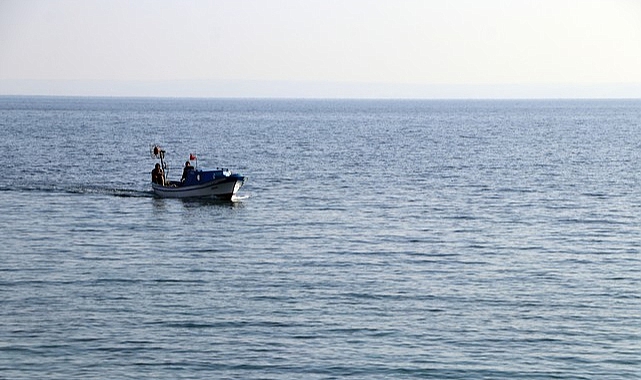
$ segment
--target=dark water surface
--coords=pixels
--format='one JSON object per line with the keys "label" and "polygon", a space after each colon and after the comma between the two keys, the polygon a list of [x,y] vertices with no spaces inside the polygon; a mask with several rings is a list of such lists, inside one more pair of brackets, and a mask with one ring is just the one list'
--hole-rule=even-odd
{"label": "dark water surface", "polygon": [[[641,101],[339,101],[50,98],[0,97],[0,379],[156,378],[161,379],[377,379],[400,378],[471,379],[641,379]],[[181,165],[193,151],[202,167],[228,167],[249,177],[236,202],[157,199],[151,195],[149,147],[158,142],[168,151],[172,177],[179,177]]]}

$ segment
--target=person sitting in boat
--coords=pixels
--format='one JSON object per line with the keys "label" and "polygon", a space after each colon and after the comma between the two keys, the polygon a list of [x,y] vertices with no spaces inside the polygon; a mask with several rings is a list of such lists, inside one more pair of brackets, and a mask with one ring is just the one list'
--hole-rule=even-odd
{"label": "person sitting in boat", "polygon": [[182,175],[181,182],[183,182],[187,179],[188,173],[194,169],[193,165],[192,167],[190,161],[186,161],[185,164]]}
{"label": "person sitting in boat", "polygon": [[152,182],[158,184],[163,185],[164,187],[165,184],[163,171],[159,163],[156,163],[155,167],[152,171]]}

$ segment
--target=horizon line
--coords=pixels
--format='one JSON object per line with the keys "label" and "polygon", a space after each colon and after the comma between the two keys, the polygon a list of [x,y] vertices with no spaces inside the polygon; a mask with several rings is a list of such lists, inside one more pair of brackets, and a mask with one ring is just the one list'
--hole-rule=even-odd
{"label": "horizon line", "polygon": [[471,100],[512,99],[641,99],[641,83],[558,84],[438,84],[374,83],[318,81],[264,80],[163,80],[156,81],[122,80],[68,80],[2,79],[0,83],[0,96],[116,97],[149,98],[207,98],[230,99],[405,99],[444,100],[467,99]]}

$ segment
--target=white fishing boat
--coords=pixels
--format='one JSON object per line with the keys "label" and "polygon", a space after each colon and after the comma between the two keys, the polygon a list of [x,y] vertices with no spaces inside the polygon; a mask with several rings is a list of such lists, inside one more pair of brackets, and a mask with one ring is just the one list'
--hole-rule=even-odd
{"label": "white fishing boat", "polygon": [[[172,181],[167,176],[167,165],[165,161],[165,151],[157,145],[152,147],[152,156],[160,161],[155,170],[162,169],[159,173],[152,172],[152,185],[153,191],[157,196],[167,198],[196,198],[213,197],[226,200],[231,200],[243,185],[245,181],[245,177],[228,169],[203,170],[196,167],[189,167],[183,173],[183,177],[178,181]],[[196,156],[190,155],[190,160],[194,160]]]}

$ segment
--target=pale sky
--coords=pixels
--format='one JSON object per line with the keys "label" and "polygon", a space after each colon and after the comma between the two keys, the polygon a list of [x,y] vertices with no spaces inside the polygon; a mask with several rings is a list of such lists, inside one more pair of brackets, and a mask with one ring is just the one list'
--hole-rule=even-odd
{"label": "pale sky", "polygon": [[199,97],[373,97],[388,98],[641,97],[641,0],[255,0],[199,1],[175,0],[0,0],[0,95],[190,96]]}

